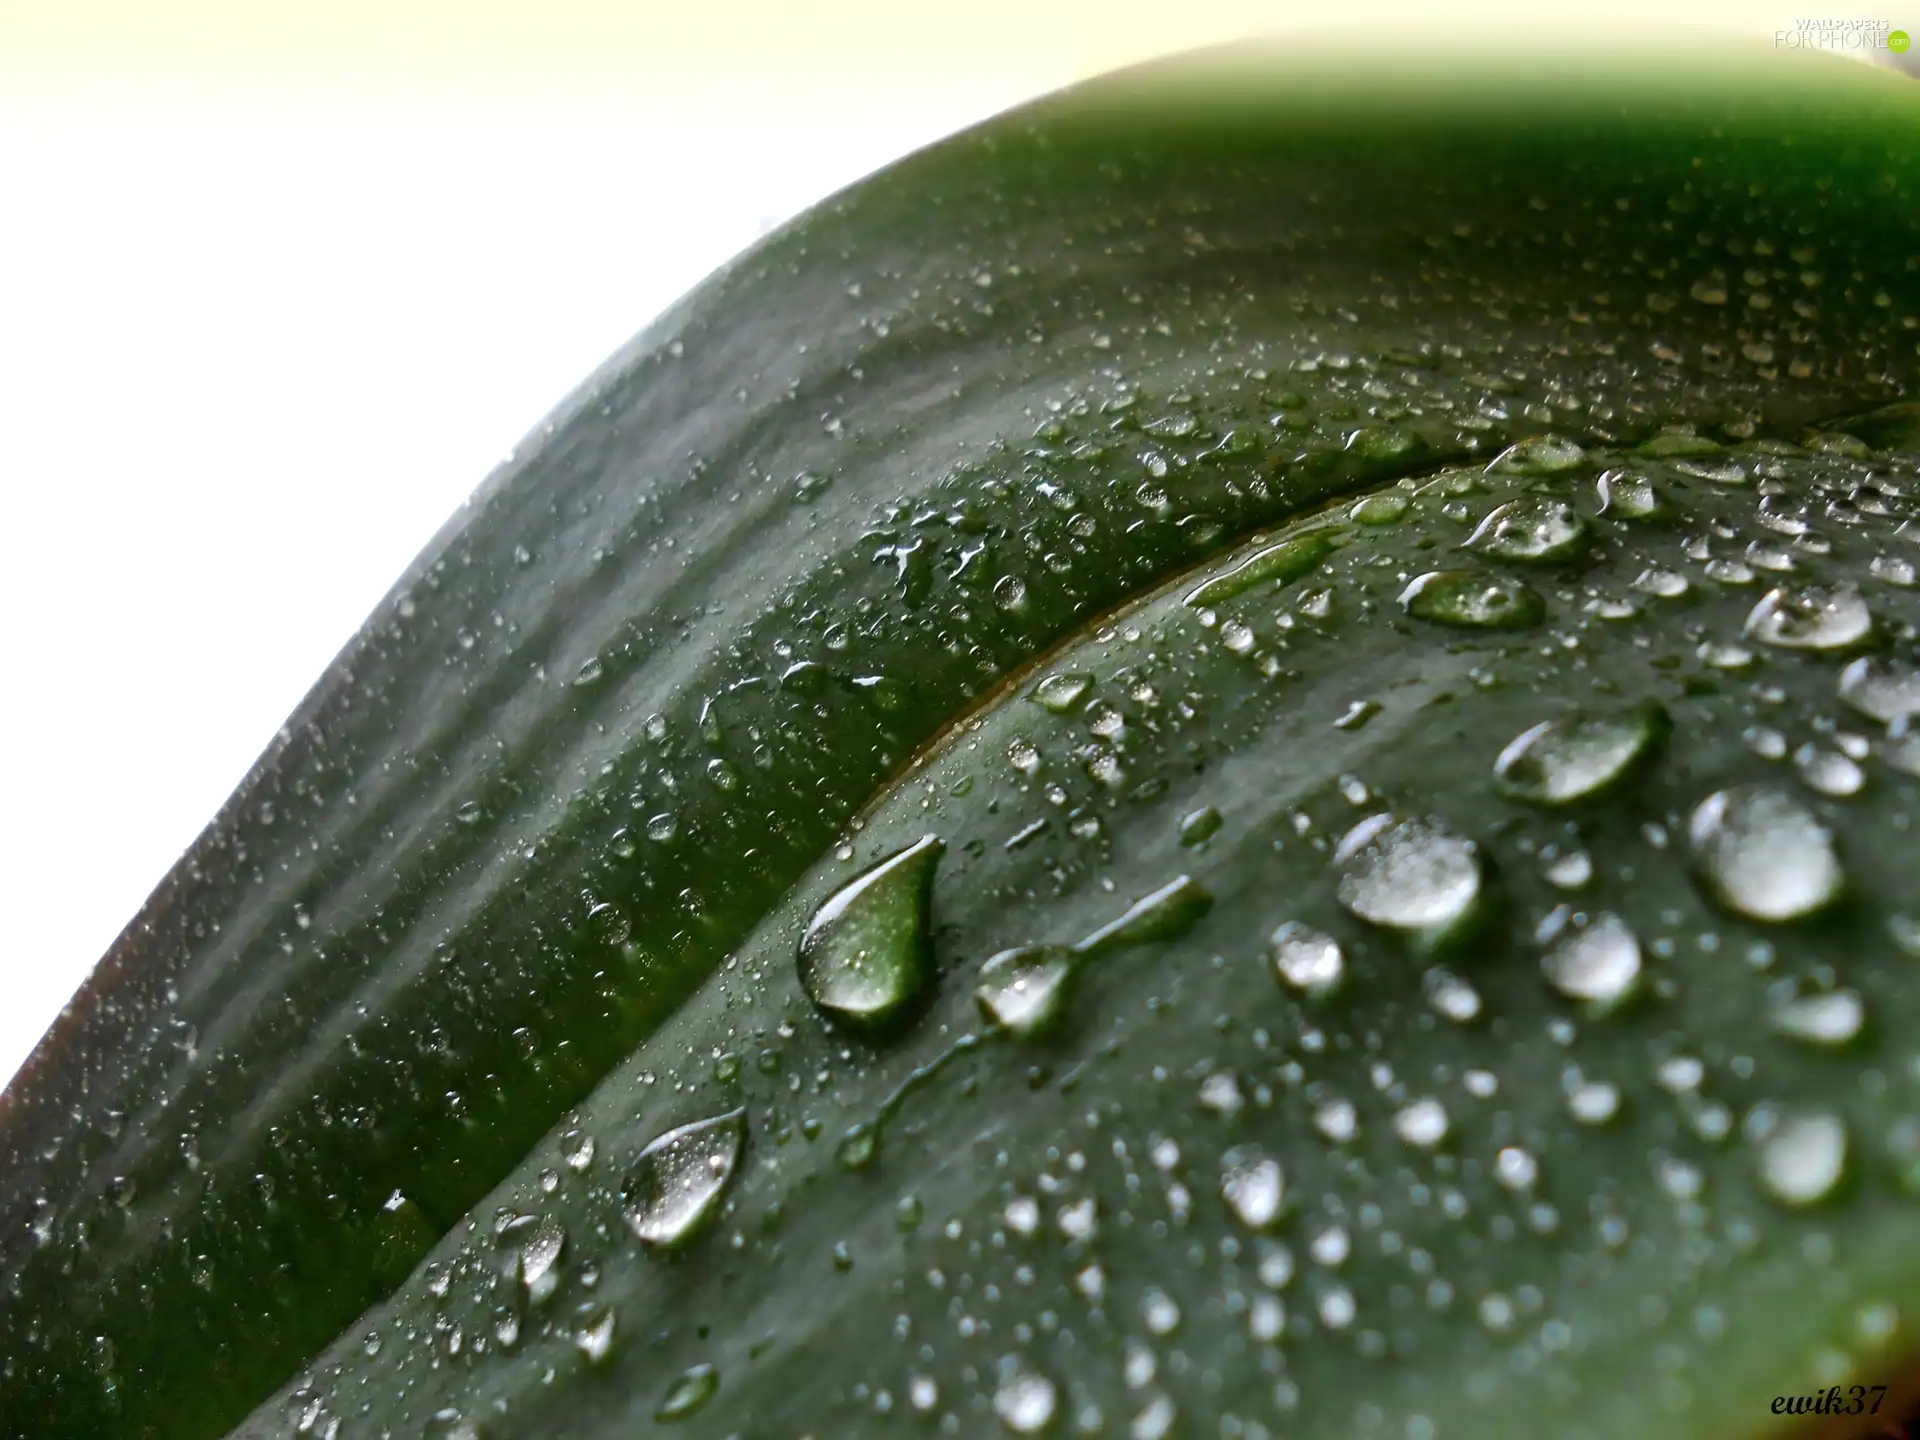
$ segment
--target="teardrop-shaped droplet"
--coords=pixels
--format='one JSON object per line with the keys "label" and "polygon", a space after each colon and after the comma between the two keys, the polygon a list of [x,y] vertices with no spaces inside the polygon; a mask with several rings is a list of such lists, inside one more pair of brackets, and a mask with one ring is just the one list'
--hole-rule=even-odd
{"label": "teardrop-shaped droplet", "polygon": [[1333,549],[1332,533],[1323,531],[1296,536],[1261,549],[1233,568],[1200,584],[1185,597],[1185,603],[1196,608],[1213,606],[1264,583],[1285,583],[1311,572]]}
{"label": "teardrop-shaped droplet", "polygon": [[1034,945],[1005,950],[993,956],[983,965],[974,995],[983,1017],[1020,1039],[1040,1036],[1058,1024],[1065,1011],[1076,955],[1063,946]]}
{"label": "teardrop-shaped droplet", "polygon": [[1488,468],[1499,473],[1539,476],[1560,474],[1577,467],[1585,462],[1585,452],[1576,442],[1557,436],[1547,435],[1525,438],[1501,454]]}
{"label": "teardrop-shaped droplet", "polygon": [[1555,989],[1568,998],[1604,1007],[1614,1005],[1630,994],[1642,971],[1642,954],[1637,936],[1622,918],[1610,912],[1600,912],[1584,927],[1567,933],[1542,959],[1542,970]]}
{"label": "teardrop-shaped droplet", "polygon": [[1463,545],[1493,558],[1528,563],[1555,563],[1573,560],[1586,552],[1591,544],[1591,527],[1588,520],[1563,499],[1541,496],[1524,496],[1498,506],[1486,516]]}
{"label": "teardrop-shaped droplet", "polygon": [[1124,913],[1075,944],[1073,949],[1086,955],[1095,955],[1134,945],[1181,938],[1210,910],[1214,897],[1190,876],[1182,875],[1133,903]]}
{"label": "teardrop-shaped droplet", "polygon": [[1079,673],[1055,673],[1041,680],[1031,693],[1030,698],[1044,709],[1056,714],[1067,712],[1088,693],[1094,680],[1090,675]]}
{"label": "teardrop-shaped droplet", "polygon": [[1671,727],[1666,711],[1657,702],[1650,701],[1627,710],[1601,713],[1576,711],[1528,729],[1506,746],[1495,763],[1496,784],[1502,793],[1512,798],[1540,805],[1567,804],[1600,794],[1624,778],[1635,766],[1651,755]]}
{"label": "teardrop-shaped droplet", "polygon": [[1830,833],[1808,807],[1790,793],[1769,785],[1746,785],[1714,793],[1698,804],[1689,821],[1689,837],[1699,878],[1713,896],[1728,907],[1753,919],[1778,922],[1799,918],[1823,908],[1839,896],[1843,883],[1842,867]]}
{"label": "teardrop-shaped droplet", "polygon": [[1520,581],[1479,571],[1433,571],[1415,578],[1399,596],[1399,602],[1410,615],[1430,622],[1471,629],[1520,629],[1538,624],[1545,616],[1545,602],[1538,592]]}
{"label": "teardrop-shaped droplet", "polygon": [[1601,514],[1609,518],[1641,522],[1651,522],[1666,518],[1668,511],[1650,479],[1626,471],[1606,471],[1598,479],[1596,485]]}
{"label": "teardrop-shaped droplet", "polygon": [[1874,623],[1863,596],[1855,586],[1840,585],[1829,588],[1813,587],[1798,589],[1775,587],[1756,604],[1745,621],[1745,632],[1751,637],[1775,648],[1822,651],[1842,650],[1853,646],[1870,636]]}
{"label": "teardrop-shaped droplet", "polygon": [[745,1109],[738,1110],[671,1130],[649,1143],[636,1159],[625,1180],[622,1193],[625,1218],[636,1236],[649,1247],[668,1249],[687,1243],[715,1212],[743,1153],[747,1130]]}
{"label": "teardrop-shaped droplet", "polygon": [[519,1258],[520,1279],[527,1291],[530,1303],[538,1305],[549,1299],[557,1287],[560,1273],[558,1262],[565,1245],[565,1231],[551,1215],[540,1218],[520,1251]]}
{"label": "teardrop-shaped droplet", "polygon": [[1279,1219],[1285,1207],[1285,1176],[1278,1161],[1252,1150],[1228,1152],[1223,1164],[1222,1195],[1228,1205],[1244,1225],[1253,1230],[1264,1230]]}
{"label": "teardrop-shaped droplet", "polygon": [[1340,840],[1333,858],[1337,871],[1336,898],[1350,913],[1373,924],[1400,930],[1437,933],[1451,930],[1468,916],[1482,892],[1482,863],[1477,845],[1432,819],[1378,813],[1355,826]]}
{"label": "teardrop-shaped droplet", "polygon": [[1843,1118],[1829,1111],[1814,1109],[1767,1115],[1752,1128],[1757,1149],[1756,1170],[1761,1187],[1770,1198],[1783,1205],[1797,1208],[1816,1204],[1834,1195],[1845,1175],[1848,1156],[1848,1131]]}
{"label": "teardrop-shaped droplet", "polygon": [[930,968],[929,902],[933,874],[944,847],[937,837],[929,835],[879,864],[837,891],[816,913],[799,943],[799,967],[803,986],[814,1003],[839,1018],[869,1025],[894,1017],[921,992]]}
{"label": "teardrop-shaped droplet", "polygon": [[718,1372],[711,1364],[701,1364],[690,1367],[675,1379],[653,1414],[656,1422],[672,1422],[692,1416],[704,1407],[717,1391],[719,1384]]}
{"label": "teardrop-shaped droplet", "polygon": [[1333,937],[1302,923],[1289,921],[1278,927],[1270,938],[1269,958],[1276,980],[1310,996],[1322,996],[1338,988],[1344,973],[1344,957],[1340,946]]}
{"label": "teardrop-shaped droplet", "polygon": [[1838,687],[1840,699],[1858,712],[1889,725],[1903,716],[1920,716],[1920,669],[1901,661],[1883,661],[1873,657],[1862,657],[1849,663],[1840,673]]}

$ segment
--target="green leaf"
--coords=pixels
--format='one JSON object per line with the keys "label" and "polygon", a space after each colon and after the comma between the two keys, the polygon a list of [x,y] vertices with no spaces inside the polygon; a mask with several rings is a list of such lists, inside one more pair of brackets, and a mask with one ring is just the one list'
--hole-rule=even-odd
{"label": "green leaf", "polygon": [[843,193],[734,262],[593,378],[416,564],[123,937],[1,1102],[0,1416],[27,1435],[398,1434],[865,1433],[950,1415],[952,1428],[1163,1433],[1701,1435],[1762,1430],[1773,1394],[1883,1378],[1911,1335],[1920,1126],[1905,1019],[1913,1014],[1914,459],[1904,439],[1915,368],[1920,101],[1894,76],[1741,57],[1665,83],[1501,69],[1447,86],[1391,68],[1361,77],[1250,52],[1134,71],[1004,116]]}

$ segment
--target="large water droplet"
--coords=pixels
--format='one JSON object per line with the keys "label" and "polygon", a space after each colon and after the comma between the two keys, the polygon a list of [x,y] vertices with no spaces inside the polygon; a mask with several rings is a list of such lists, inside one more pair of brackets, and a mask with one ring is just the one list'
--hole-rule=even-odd
{"label": "large water droplet", "polygon": [[1090,675],[1078,673],[1055,673],[1041,680],[1029,697],[1048,712],[1059,714],[1069,711],[1091,688],[1093,681]]}
{"label": "large water droplet", "polygon": [[1884,662],[1873,657],[1862,657],[1851,662],[1841,671],[1838,682],[1839,696],[1845,703],[1866,716],[1890,724],[1904,716],[1920,716],[1920,669],[1900,661]]}
{"label": "large water droplet", "polygon": [[1538,624],[1545,614],[1545,602],[1538,592],[1516,580],[1476,571],[1433,571],[1415,578],[1399,596],[1399,604],[1414,617],[1455,627],[1481,629],[1519,629]]}
{"label": "large water droplet", "polygon": [[1337,988],[1344,974],[1344,957],[1338,942],[1328,935],[1304,924],[1292,921],[1281,924],[1270,938],[1270,961],[1277,980],[1311,996],[1325,995]]}
{"label": "large water droplet", "polygon": [[668,1131],[647,1145],[636,1159],[623,1185],[623,1209],[628,1225],[645,1245],[666,1250],[688,1242],[712,1215],[737,1168],[746,1140],[746,1112],[741,1109]]}
{"label": "large water droplet", "polygon": [[1711,794],[1696,807],[1689,821],[1689,836],[1699,877],[1712,895],[1727,907],[1760,921],[1786,921],[1810,914],[1837,899],[1844,879],[1831,834],[1808,808],[1788,792],[1766,785],[1747,785]]}
{"label": "large water droplet", "polygon": [[1829,588],[1811,587],[1799,590],[1779,586],[1765,594],[1748,615],[1744,629],[1750,637],[1777,648],[1823,651],[1844,649],[1860,643],[1872,632],[1873,622],[1865,601],[1856,586],[1840,585]]}
{"label": "large water droplet", "polygon": [[799,943],[799,963],[802,983],[812,1001],[837,1017],[861,1023],[878,1023],[894,1017],[920,992],[930,967],[929,898],[934,871],[944,846],[931,834],[879,864],[835,893],[816,913]]}
{"label": "large water droplet", "polygon": [[1668,512],[1651,481],[1646,477],[1623,471],[1606,471],[1596,481],[1601,514],[1609,518],[1648,522],[1665,518]]}
{"label": "large water droplet", "polygon": [[654,1413],[656,1422],[672,1422],[692,1416],[705,1406],[717,1391],[719,1383],[717,1371],[711,1364],[698,1364],[684,1371],[672,1384]]}
{"label": "large water droplet", "polygon": [[1557,436],[1547,435],[1530,437],[1515,444],[1495,459],[1487,468],[1495,472],[1534,476],[1546,476],[1564,473],[1584,463],[1585,453],[1581,446],[1570,440]]}
{"label": "large water droplet", "polygon": [[1585,518],[1563,499],[1526,495],[1496,507],[1484,519],[1463,545],[1494,558],[1520,562],[1549,563],[1570,561],[1585,553],[1591,544],[1591,526]]}
{"label": "large water droplet", "polygon": [[1641,972],[1642,958],[1638,938],[1622,918],[1611,912],[1600,912],[1583,928],[1570,932],[1542,958],[1542,969],[1550,983],[1565,997],[1604,1007],[1614,1005],[1629,995]]}
{"label": "large water droplet", "polygon": [[1478,846],[1430,818],[1406,817],[1386,813],[1368,817],[1345,834],[1332,857],[1338,872],[1335,898],[1352,914],[1373,924],[1406,931],[1443,933],[1465,920],[1481,893],[1482,871]]}
{"label": "large water droplet", "polygon": [[985,1019],[1021,1039],[1036,1037],[1055,1027],[1065,1012],[1067,995],[1077,956],[1066,947],[1039,945],[1007,949],[993,956],[983,965],[974,997]]}
{"label": "large water droplet", "polygon": [[1749,1126],[1757,1147],[1756,1166],[1760,1185],[1770,1198],[1785,1206],[1798,1207],[1814,1205],[1834,1194],[1845,1174],[1848,1150],[1848,1132],[1844,1121],[1836,1114],[1823,1110],[1796,1110],[1781,1114],[1761,1111]]}
{"label": "large water droplet", "polygon": [[1625,711],[1598,713],[1576,711],[1526,730],[1505,747],[1495,763],[1496,786],[1511,798],[1542,805],[1565,804],[1597,795],[1624,778],[1634,766],[1649,756],[1671,727],[1666,711],[1657,702],[1649,701]]}
{"label": "large water droplet", "polygon": [[559,1275],[558,1261],[565,1244],[565,1231],[552,1216],[543,1216],[533,1227],[532,1233],[521,1249],[518,1262],[521,1280],[527,1291],[530,1303],[538,1305],[549,1299],[558,1285]]}

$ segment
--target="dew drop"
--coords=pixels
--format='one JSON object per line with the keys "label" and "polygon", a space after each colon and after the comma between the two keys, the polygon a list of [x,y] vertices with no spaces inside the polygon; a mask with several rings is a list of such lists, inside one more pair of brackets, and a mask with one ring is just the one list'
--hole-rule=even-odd
{"label": "dew drop", "polygon": [[1831,834],[1805,805],[1789,793],[1769,785],[1747,785],[1713,793],[1697,806],[1689,820],[1689,837],[1698,876],[1709,893],[1726,906],[1753,919],[1776,922],[1797,919],[1829,905],[1841,892],[1843,875]]}
{"label": "dew drop", "polygon": [[659,1422],[672,1422],[692,1416],[704,1407],[717,1391],[719,1384],[718,1373],[711,1364],[698,1364],[684,1371],[672,1384],[654,1413],[654,1419]]}
{"label": "dew drop", "polygon": [[1222,1185],[1222,1197],[1243,1224],[1254,1231],[1262,1230],[1273,1224],[1283,1212],[1285,1201],[1285,1187],[1283,1170],[1276,1160],[1250,1152],[1234,1151],[1227,1155]]}
{"label": "dew drop", "polygon": [[1545,616],[1545,602],[1538,592],[1518,581],[1477,571],[1433,571],[1415,578],[1399,596],[1399,603],[1410,615],[1428,621],[1461,628],[1484,629],[1520,629],[1538,624]]}
{"label": "dew drop", "polygon": [[1344,972],[1344,956],[1338,942],[1324,933],[1299,922],[1289,921],[1278,927],[1270,938],[1269,959],[1277,981],[1312,996],[1325,995],[1338,988]]}
{"label": "dew drop", "polygon": [[1780,1114],[1765,1111],[1750,1119],[1750,1131],[1757,1145],[1756,1166],[1758,1180],[1765,1193],[1779,1204],[1797,1208],[1816,1204],[1835,1194],[1845,1174],[1848,1152],[1847,1126],[1839,1116],[1826,1110],[1795,1110]]}
{"label": "dew drop", "polygon": [[1490,512],[1463,545],[1493,558],[1519,562],[1552,563],[1571,561],[1589,550],[1592,538],[1590,523],[1566,501],[1554,498],[1527,496],[1500,505]]}
{"label": "dew drop", "polygon": [[1092,688],[1093,676],[1079,673],[1055,673],[1041,680],[1028,697],[1050,713],[1062,714],[1072,709]]}
{"label": "dew drop", "polygon": [[1037,1037],[1055,1028],[1064,1014],[1076,957],[1070,949],[1060,946],[1034,945],[1014,948],[994,954],[982,967],[974,998],[984,1018],[1022,1040]]}
{"label": "dew drop", "polygon": [[929,901],[933,875],[944,846],[931,834],[879,864],[837,891],[816,913],[798,944],[802,985],[815,1004],[837,1017],[860,1023],[880,1023],[895,1017],[922,990],[930,966]]}
{"label": "dew drop", "polygon": [[1567,998],[1608,1008],[1631,993],[1641,973],[1642,951],[1633,931],[1622,918],[1611,912],[1601,912],[1584,927],[1570,932],[1542,958],[1542,968],[1550,984]]}
{"label": "dew drop", "polygon": [[1482,879],[1481,860],[1476,843],[1450,831],[1435,820],[1384,813],[1366,818],[1345,834],[1332,857],[1337,870],[1336,898],[1346,910],[1368,923],[1400,930],[1435,933],[1451,930],[1469,915],[1480,895]]}
{"label": "dew drop", "polygon": [[636,1159],[625,1180],[622,1193],[625,1218],[638,1239],[649,1248],[672,1249],[688,1242],[714,1213],[745,1149],[746,1110],[739,1109],[668,1131],[649,1143]]}
{"label": "dew drop", "polygon": [[1576,711],[1525,730],[1504,748],[1495,764],[1496,784],[1501,793],[1518,800],[1541,805],[1560,805],[1593,797],[1618,782],[1656,749],[1671,727],[1666,710],[1656,702],[1649,701],[1624,711],[1596,713]]}
{"label": "dew drop", "polygon": [[1778,586],[1763,596],[1746,618],[1745,633],[1760,642],[1778,648],[1820,651],[1842,650],[1858,644],[1872,632],[1873,622],[1865,601],[1856,586],[1840,585],[1829,588],[1811,587],[1799,590]]}

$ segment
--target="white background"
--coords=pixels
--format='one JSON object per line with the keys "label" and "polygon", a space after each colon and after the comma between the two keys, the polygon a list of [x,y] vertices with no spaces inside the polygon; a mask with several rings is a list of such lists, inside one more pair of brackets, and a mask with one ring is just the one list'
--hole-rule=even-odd
{"label": "white background", "polygon": [[[1313,8],[1196,3],[1134,23],[1121,5],[817,6],[726,6],[692,37],[634,23],[501,32],[488,46],[422,22],[396,40],[377,12],[332,6],[346,28],[262,37],[235,10],[196,4],[89,8],[87,23],[0,17],[0,525],[5,697],[0,720],[0,1079],[11,1074],[74,988],[405,565],[485,474],[568,390],[656,313],[771,225],[898,155],[1029,96],[1127,59],[1316,17]],[[1722,5],[1696,14],[1649,3],[1608,6],[1617,28],[1695,20],[1762,36],[1792,19]],[[1416,6],[1361,11],[1389,38]],[[1496,22],[1502,6],[1461,7],[1463,27]],[[151,29],[162,10],[186,28]]]}

